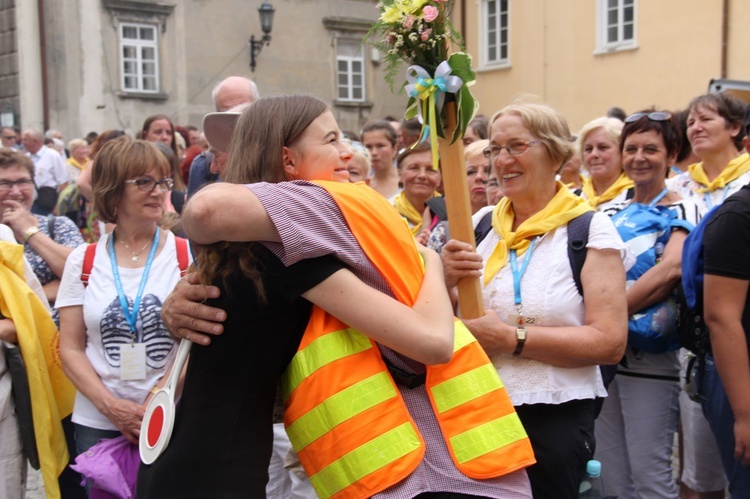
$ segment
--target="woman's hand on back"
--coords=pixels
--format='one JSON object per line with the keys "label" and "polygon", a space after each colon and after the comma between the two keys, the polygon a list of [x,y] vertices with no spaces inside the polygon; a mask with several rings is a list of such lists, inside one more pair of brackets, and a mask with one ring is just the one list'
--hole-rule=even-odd
{"label": "woman's hand on back", "polygon": [[220,309],[203,304],[208,298],[217,298],[220,294],[219,288],[201,284],[196,273],[188,273],[181,279],[167,298],[162,309],[162,320],[172,335],[178,338],[183,338],[205,346],[211,342],[210,335],[217,335],[223,332],[222,322],[226,320],[226,312]]}

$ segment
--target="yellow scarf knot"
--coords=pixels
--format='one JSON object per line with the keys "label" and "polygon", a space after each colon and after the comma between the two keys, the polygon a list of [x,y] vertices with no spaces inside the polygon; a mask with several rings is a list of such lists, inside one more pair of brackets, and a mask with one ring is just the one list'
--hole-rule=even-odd
{"label": "yellow scarf knot", "polygon": [[602,195],[597,195],[593,184],[593,180],[589,177],[584,181],[582,190],[591,206],[595,208],[600,204],[611,200],[618,196],[623,191],[632,188],[634,184],[631,179],[626,176],[624,172],[623,172],[612,185],[609,186]]}
{"label": "yellow scarf knot", "polygon": [[503,198],[493,210],[492,219],[492,227],[501,239],[486,262],[484,277],[484,285],[488,283],[506,263],[509,250],[516,250],[519,256],[526,252],[534,238],[547,233],[563,225],[586,212],[592,211],[592,207],[582,198],[574,194],[561,183],[557,182],[557,192],[544,208],[525,221],[514,231],[512,230],[513,222],[515,217],[511,201],[507,198]]}
{"label": "yellow scarf knot", "polygon": [[691,179],[703,186],[695,190],[700,193],[706,193],[725,188],[727,184],[738,178],[750,170],[750,154],[744,153],[729,162],[729,163],[713,181],[709,181],[707,176],[704,170],[702,162],[697,163],[689,166],[688,171]]}

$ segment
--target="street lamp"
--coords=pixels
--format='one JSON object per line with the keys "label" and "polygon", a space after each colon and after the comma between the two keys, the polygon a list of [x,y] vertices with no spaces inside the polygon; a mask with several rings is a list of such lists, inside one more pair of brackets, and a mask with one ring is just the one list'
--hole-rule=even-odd
{"label": "street lamp", "polygon": [[256,66],[256,58],[261,52],[263,45],[269,45],[271,40],[270,34],[272,30],[273,18],[275,10],[271,4],[265,1],[258,9],[261,24],[261,28],[263,32],[263,37],[258,40],[255,39],[255,35],[251,35],[249,43],[250,43],[250,68],[253,73]]}

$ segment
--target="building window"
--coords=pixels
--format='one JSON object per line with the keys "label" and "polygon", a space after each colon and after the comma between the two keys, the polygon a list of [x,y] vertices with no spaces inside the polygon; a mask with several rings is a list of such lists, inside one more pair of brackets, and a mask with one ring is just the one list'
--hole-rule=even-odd
{"label": "building window", "polygon": [[484,0],[485,40],[486,45],[485,54],[485,63],[489,65],[502,64],[509,64],[509,0]]}
{"label": "building window", "polygon": [[636,43],[635,4],[635,0],[599,0],[599,20],[598,24],[599,42],[599,50],[608,51],[634,47]]}
{"label": "building window", "polygon": [[158,40],[157,27],[153,25],[128,23],[120,23],[119,35],[121,80],[122,91],[129,92],[158,93],[159,89]]}
{"label": "building window", "polygon": [[337,69],[336,79],[337,83],[337,99],[341,101],[360,102],[365,101],[365,90],[364,59],[363,51],[360,47],[359,42],[343,40],[338,40],[337,47],[337,55],[336,59]]}

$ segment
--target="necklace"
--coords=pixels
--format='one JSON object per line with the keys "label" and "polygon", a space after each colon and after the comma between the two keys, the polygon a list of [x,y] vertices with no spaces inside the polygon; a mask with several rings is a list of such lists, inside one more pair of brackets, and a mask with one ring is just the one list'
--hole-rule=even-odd
{"label": "necklace", "polygon": [[131,254],[132,255],[131,259],[134,263],[139,261],[139,257],[143,252],[147,246],[152,242],[150,241],[144,244],[144,245],[137,253],[132,250],[124,240],[120,240],[120,241]]}

